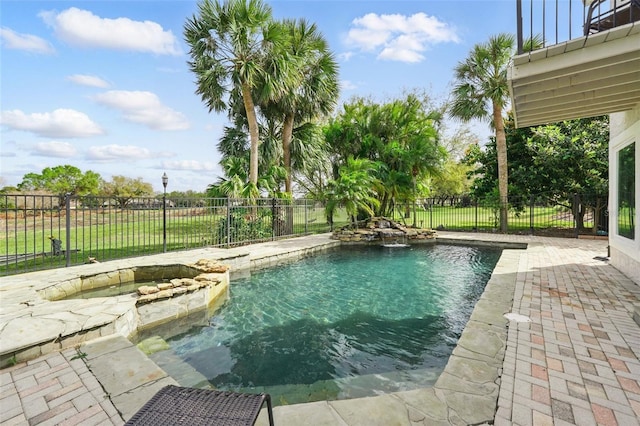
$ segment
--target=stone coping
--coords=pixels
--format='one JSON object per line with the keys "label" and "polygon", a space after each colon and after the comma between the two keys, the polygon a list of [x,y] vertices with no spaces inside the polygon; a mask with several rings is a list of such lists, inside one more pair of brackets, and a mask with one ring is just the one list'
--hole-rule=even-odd
{"label": "stone coping", "polygon": [[[82,282],[87,281],[87,288],[95,287],[91,278],[98,277],[102,280],[117,282],[130,279],[139,271],[143,276],[155,268],[167,268],[193,275],[192,264],[199,259],[212,259],[224,264],[237,271],[259,269],[293,261],[340,244],[329,239],[327,235],[316,235],[264,243],[249,247],[240,247],[229,249],[211,248],[141,257],[34,272],[0,278],[0,368],[39,357],[48,353],[74,347],[81,343],[97,338],[117,334],[128,337],[135,333],[141,325],[148,326],[160,323],[162,319],[185,315],[197,309],[204,309],[209,305],[200,300],[181,300],[164,309],[142,304],[143,320],[136,306],[137,298],[126,295],[102,298],[54,300],[82,288]],[[224,289],[212,287],[216,294],[224,294]],[[226,289],[229,281],[228,275],[224,282]]]}
{"label": "stone coping", "polygon": [[[350,401],[357,401],[358,410],[368,406],[367,402],[379,399],[389,402],[401,400],[412,417],[421,418],[429,424],[477,424],[492,421],[496,409],[500,377],[506,344],[506,336],[508,321],[504,316],[511,308],[519,255],[519,250],[506,249],[503,253],[454,350],[447,365],[434,386],[430,388],[361,399],[325,402],[339,412],[341,417],[348,418],[356,406]],[[285,241],[262,245],[251,252],[249,261],[243,263],[257,269],[292,261],[341,243],[316,238],[306,244],[289,244]],[[49,340],[56,330],[48,319],[65,324],[76,312],[73,306],[64,305],[68,311],[55,313],[50,311],[38,318],[38,329],[49,332]],[[12,331],[7,325],[6,316],[12,312],[5,312],[5,300],[3,296],[0,336],[4,345],[6,335]],[[98,336],[89,334],[65,343],[76,345],[100,336],[118,334],[115,327],[111,330],[104,330]],[[114,303],[111,321],[116,322],[122,315],[118,316],[117,305],[127,306],[120,297],[114,297]],[[33,301],[31,307],[28,303],[22,308],[36,308],[47,311],[47,301]],[[32,275],[30,280],[15,280],[29,283],[33,292],[43,288]],[[5,285],[7,280],[0,281],[0,291],[20,287],[15,281]],[[441,239],[447,243],[457,242],[477,245],[477,240],[454,239]],[[40,351],[57,349],[55,340],[46,347],[38,347]],[[14,313],[14,319],[23,322],[28,318]],[[247,254],[234,253],[232,258],[244,258]],[[107,310],[103,299],[100,304],[103,312]],[[495,246],[503,243],[494,241],[487,243]],[[87,265],[99,269],[104,268],[103,263],[99,266]],[[39,275],[44,278],[47,272],[52,275],[50,270]],[[33,351],[28,356],[40,356]],[[161,260],[156,259],[155,264],[162,264]],[[24,328],[21,332],[35,331]],[[88,322],[81,324],[86,329]],[[71,273],[68,267],[64,272]],[[195,253],[190,252],[192,260]],[[275,250],[277,244],[281,249]],[[30,310],[32,315],[36,309]]]}

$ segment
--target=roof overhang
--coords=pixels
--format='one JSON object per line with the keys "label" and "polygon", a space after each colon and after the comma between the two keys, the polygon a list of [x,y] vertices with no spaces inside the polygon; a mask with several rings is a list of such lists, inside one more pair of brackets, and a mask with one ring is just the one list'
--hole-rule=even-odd
{"label": "roof overhang", "polygon": [[573,119],[603,115],[632,109],[640,103],[640,21],[521,55],[515,56],[507,72],[513,112],[517,128],[526,127]]}

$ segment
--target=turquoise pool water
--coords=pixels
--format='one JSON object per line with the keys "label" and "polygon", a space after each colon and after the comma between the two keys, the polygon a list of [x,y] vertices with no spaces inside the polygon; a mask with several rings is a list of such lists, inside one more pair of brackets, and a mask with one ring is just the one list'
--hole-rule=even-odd
{"label": "turquoise pool water", "polygon": [[[437,244],[404,248],[354,247],[341,248],[282,267],[260,271],[245,279],[231,280],[231,298],[209,322],[167,340],[174,355],[195,368],[214,388],[269,392],[277,405],[281,404],[356,397],[424,387],[433,384],[444,367],[499,257],[502,250]],[[156,361],[163,364],[161,354]]]}

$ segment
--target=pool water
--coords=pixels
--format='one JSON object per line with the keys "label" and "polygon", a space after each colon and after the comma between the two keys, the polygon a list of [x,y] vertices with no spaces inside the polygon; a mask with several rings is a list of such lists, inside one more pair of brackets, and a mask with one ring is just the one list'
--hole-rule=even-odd
{"label": "pool water", "polygon": [[[277,404],[348,398],[426,387],[433,384],[444,367],[499,257],[502,250],[438,244],[400,248],[368,247],[344,247],[285,266],[260,271],[245,279],[231,280],[231,298],[205,327],[199,326],[167,340],[175,356],[192,366],[215,388],[255,392],[269,392]],[[163,357],[159,356],[156,361],[161,364]]]}
{"label": "pool water", "polygon": [[141,282],[134,281],[117,284],[88,290],[84,290],[70,295],[63,299],[87,299],[103,297],[110,297],[131,294],[137,294],[138,287],[150,285],[151,286],[156,285],[160,282],[169,282],[167,281],[159,280],[157,281],[139,281]]}

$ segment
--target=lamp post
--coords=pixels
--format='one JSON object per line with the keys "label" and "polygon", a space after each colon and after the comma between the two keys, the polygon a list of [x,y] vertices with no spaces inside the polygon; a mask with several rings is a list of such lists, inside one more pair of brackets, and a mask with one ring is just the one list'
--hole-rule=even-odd
{"label": "lamp post", "polygon": [[162,176],[163,194],[163,253],[166,253],[166,190],[168,182],[168,177],[165,171]]}

